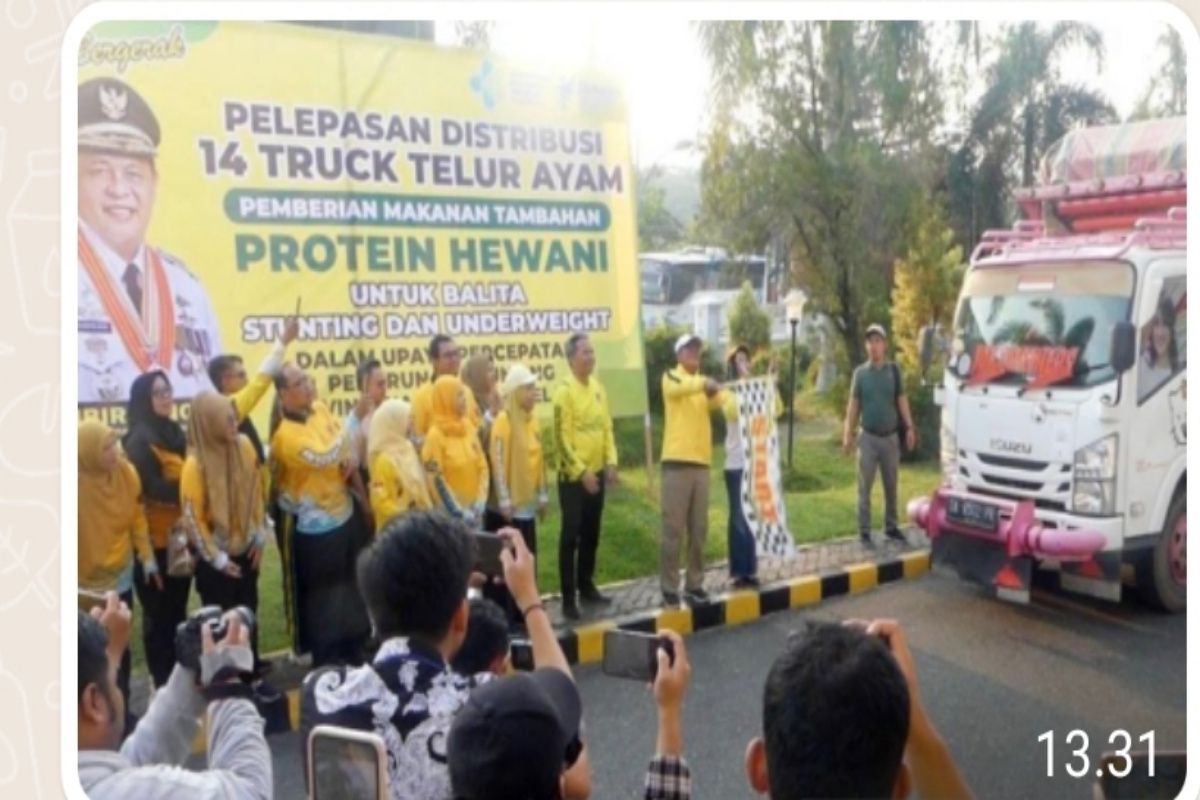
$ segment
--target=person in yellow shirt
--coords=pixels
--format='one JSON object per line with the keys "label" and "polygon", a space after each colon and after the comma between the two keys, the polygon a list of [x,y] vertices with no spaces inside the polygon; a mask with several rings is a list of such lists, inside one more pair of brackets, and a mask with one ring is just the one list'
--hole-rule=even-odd
{"label": "person in yellow shirt", "polygon": [[173,576],[168,573],[167,542],[169,533],[180,517],[179,481],[186,450],[186,435],[182,426],[172,418],[174,407],[174,390],[166,372],[155,370],[139,376],[132,384],[127,409],[127,431],[123,439],[125,452],[138,473],[154,557],[150,563],[134,565],[134,588],[143,609],[142,638],[147,666],[155,686],[165,686],[175,664],[174,640],[176,628],[186,617],[191,584],[191,576]]}
{"label": "person in yellow shirt", "polygon": [[370,496],[377,532],[381,531],[388,521],[411,510],[429,510],[433,507],[420,457],[410,440],[411,426],[411,407],[408,402],[397,399],[385,400],[374,413],[368,441],[369,472],[371,477]]}
{"label": "person in yellow shirt", "polygon": [[420,450],[433,420],[433,400],[434,384],[440,376],[458,376],[462,357],[462,351],[452,338],[444,334],[438,334],[431,339],[428,349],[428,354],[433,370],[430,380],[418,388],[412,398],[412,419],[414,443]]}
{"label": "person in yellow shirt", "polygon": [[573,621],[580,619],[576,597],[586,603],[605,605],[611,601],[599,591],[594,582],[594,571],[606,491],[617,483],[617,454],[605,388],[594,374],[596,361],[592,342],[586,334],[578,333],[568,337],[565,349],[570,372],[556,389],[553,398],[553,429],[557,467],[558,494],[562,520],[558,554],[564,616]]}
{"label": "person in yellow shirt", "polygon": [[[723,409],[726,422],[725,458],[724,473],[728,502],[729,515],[727,531],[730,575],[734,589],[758,588],[759,583],[757,577],[757,542],[744,512],[741,489],[747,461],[744,443],[740,428],[737,396],[731,391],[725,391]],[[745,345],[737,345],[727,359],[729,381],[751,378],[751,360],[749,350]],[[773,417],[778,418],[783,412],[782,398],[776,390]],[[769,372],[773,377],[778,363],[772,357]]]}
{"label": "person in yellow shirt", "polygon": [[[546,474],[538,424],[534,412],[537,400],[537,379],[529,368],[519,363],[509,368],[500,391],[504,406],[490,426],[489,449],[494,500],[489,502],[485,525],[486,530],[495,531],[508,527],[519,529],[531,554],[537,555],[537,521],[544,518],[548,500]],[[523,621],[519,610],[515,605],[507,588],[488,583],[484,588],[484,596],[495,601],[506,609],[511,626],[519,627]]]}
{"label": "person in yellow shirt", "polygon": [[433,383],[432,418],[421,452],[432,494],[443,509],[476,528],[482,526],[489,485],[488,465],[479,441],[467,418],[467,393],[459,378],[444,374]]}
{"label": "person in yellow shirt", "polygon": [[317,400],[312,378],[292,363],[285,364],[275,380],[280,418],[270,440],[270,458],[281,519],[286,607],[295,652],[312,652],[314,667],[339,662],[361,663],[363,644],[370,630],[366,611],[356,586],[355,563],[358,554],[370,538],[361,510],[357,508],[347,482],[358,478],[350,453],[352,437],[369,407],[362,397],[345,425]]}
{"label": "person in yellow shirt", "polygon": [[299,336],[299,320],[291,316],[286,322],[283,334],[261,365],[253,378],[248,377],[242,357],[235,354],[222,354],[211,360],[208,365],[208,374],[213,385],[219,393],[228,397],[233,401],[239,422],[239,431],[250,440],[260,464],[266,464],[266,454],[259,434],[250,416],[255,408],[271,387],[286,357],[287,349]]}
{"label": "person in yellow shirt", "polygon": [[665,425],[662,455],[662,494],[663,524],[660,566],[660,581],[664,604],[674,606],[679,604],[679,562],[681,545],[687,541],[687,567],[684,587],[689,604],[706,603],[709,598],[703,587],[703,554],[707,531],[709,492],[709,473],[712,457],[711,413],[722,408],[723,399],[718,382],[699,373],[703,342],[697,335],[683,334],[675,343],[677,366],[663,373],[662,386],[665,414]]}
{"label": "person in yellow shirt", "polygon": [[[78,586],[93,595],[116,590],[123,602],[132,607],[135,556],[154,577],[160,577],[150,569],[154,561],[141,495],[142,489],[136,470],[120,451],[117,434],[97,420],[84,420],[78,426]],[[121,659],[117,682],[123,692],[129,693],[130,655],[127,647]]]}
{"label": "person in yellow shirt", "polygon": [[[266,543],[265,509],[256,453],[250,440],[239,432],[236,410],[228,398],[213,392],[203,392],[194,398],[189,423],[189,448],[181,476],[180,491],[184,519],[198,543],[201,557],[195,571],[196,586],[204,605],[215,605],[225,610],[244,605],[257,614],[258,604],[258,578],[262,553]],[[253,628],[251,638],[252,651],[257,655],[257,626]]]}

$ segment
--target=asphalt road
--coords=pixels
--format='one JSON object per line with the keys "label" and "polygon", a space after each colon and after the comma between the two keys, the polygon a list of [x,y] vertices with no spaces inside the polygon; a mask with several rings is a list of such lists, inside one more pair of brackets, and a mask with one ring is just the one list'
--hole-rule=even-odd
{"label": "asphalt road", "polygon": [[[769,666],[787,634],[808,619],[895,617],[905,625],[916,660],[925,704],[978,798],[1089,798],[1098,758],[1113,731],[1122,729],[1137,737],[1153,729],[1158,751],[1185,748],[1185,617],[1159,615],[1131,600],[1115,605],[1053,593],[1038,593],[1029,607],[1004,604],[954,578],[933,575],[826,602],[810,610],[776,614],[752,624],[703,632],[687,640],[694,676],[685,711],[686,752],[692,766],[695,798],[721,800],[752,797],[741,766],[745,745],[759,730],[761,690]],[[638,798],[645,765],[656,738],[652,700],[644,686],[604,676],[595,665],[576,670],[584,701],[595,798]],[[303,798],[297,736],[272,737],[278,798]],[[1077,779],[1066,776],[1067,734],[1077,728],[1087,732],[1091,744],[1089,777]],[[1046,778],[1046,747],[1037,738],[1049,729],[1055,732],[1055,777]]]}

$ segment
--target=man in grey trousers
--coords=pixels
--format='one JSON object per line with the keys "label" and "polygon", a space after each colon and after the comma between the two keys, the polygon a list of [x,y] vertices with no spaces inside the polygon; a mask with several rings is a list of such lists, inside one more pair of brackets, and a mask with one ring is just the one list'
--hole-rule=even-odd
{"label": "man in grey trousers", "polygon": [[888,342],[885,329],[880,324],[872,324],[866,331],[866,344],[869,360],[856,368],[853,374],[843,436],[843,447],[847,454],[851,453],[861,415],[861,433],[858,438],[858,489],[857,512],[860,537],[864,546],[872,548],[870,503],[876,470],[881,472],[885,497],[885,534],[887,538],[904,542],[904,537],[898,527],[897,508],[897,481],[900,446],[901,420],[904,430],[905,445],[910,451],[916,447],[916,436],[908,400],[904,393],[902,376],[897,365],[886,359]]}

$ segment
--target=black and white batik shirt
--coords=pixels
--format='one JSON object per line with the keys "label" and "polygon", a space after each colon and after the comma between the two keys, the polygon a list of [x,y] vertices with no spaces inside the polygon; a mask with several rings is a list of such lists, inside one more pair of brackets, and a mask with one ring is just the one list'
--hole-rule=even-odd
{"label": "black and white batik shirt", "polygon": [[404,637],[385,640],[371,664],[356,668],[330,667],[315,671],[305,679],[302,702],[302,735],[305,742],[312,727],[323,723],[377,733],[383,740],[387,748],[390,796],[395,800],[451,800],[446,754],[449,731],[456,712],[463,706],[471,690],[494,677],[488,673],[463,678],[450,670],[435,647]]}

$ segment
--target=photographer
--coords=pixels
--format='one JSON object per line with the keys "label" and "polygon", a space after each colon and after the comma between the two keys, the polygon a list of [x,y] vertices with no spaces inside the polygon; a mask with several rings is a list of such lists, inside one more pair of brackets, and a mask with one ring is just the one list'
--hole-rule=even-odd
{"label": "photographer", "polygon": [[[131,611],[110,591],[104,608],[78,614],[78,774],[83,791],[93,800],[136,798],[143,800],[208,800],[271,798],[273,791],[271,756],[263,734],[263,723],[252,702],[242,692],[242,678],[253,667],[247,632],[236,612],[226,616],[227,634],[215,644],[211,626],[200,627],[199,674],[178,663],[165,686],[156,693],[147,712],[134,731],[117,750],[123,733],[125,699],[115,685],[116,672],[131,631]],[[199,773],[179,767],[188,755],[206,706],[208,713],[208,770]]]}
{"label": "photographer", "polygon": [[[388,775],[391,797],[397,800],[436,800],[451,797],[446,740],[453,720],[473,689],[494,680],[510,680],[485,673],[466,677],[454,674],[448,666],[464,643],[469,618],[468,589],[474,560],[471,533],[464,523],[441,512],[413,512],[391,520],[358,560],[358,583],[380,646],[371,664],[356,668],[335,667],[317,670],[305,679],[301,694],[301,741],[305,741],[316,724],[327,724],[380,733],[389,747]],[[506,581],[527,622],[536,667],[557,669],[570,676],[569,666],[539,601],[533,558],[518,531],[500,531],[510,545],[501,553]],[[572,776],[570,797],[587,796],[586,758],[581,754]]]}
{"label": "photographer", "polygon": [[746,771],[752,789],[775,800],[836,797],[906,798],[914,787],[918,797],[951,800],[972,797],[949,752],[921,704],[914,663],[901,627],[894,620],[854,621],[843,624],[811,623],[805,631],[794,635],[769,672],[763,699],[763,736],[753,739],[746,752]]}

